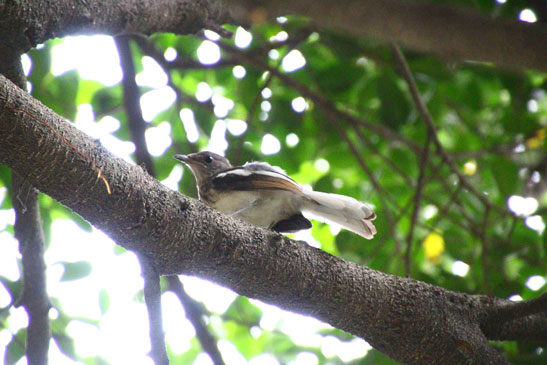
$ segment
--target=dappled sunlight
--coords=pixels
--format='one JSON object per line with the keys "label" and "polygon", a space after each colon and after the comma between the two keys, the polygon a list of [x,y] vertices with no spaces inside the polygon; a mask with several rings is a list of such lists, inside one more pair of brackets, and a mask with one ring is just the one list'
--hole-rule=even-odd
{"label": "dappled sunlight", "polygon": [[212,65],[220,61],[221,58],[220,49],[216,44],[208,40],[204,40],[197,50],[197,55],[199,62],[205,65]]}
{"label": "dappled sunlight", "polygon": [[232,71],[233,74],[236,79],[240,79],[244,78],[246,74],[246,70],[243,66],[239,65],[236,66],[235,65]]}
{"label": "dappled sunlight", "polygon": [[514,195],[508,199],[507,203],[510,210],[517,215],[522,216],[529,216],[537,210],[538,206],[538,202],[535,198],[531,197],[525,197]]}
{"label": "dappled sunlight", "polygon": [[519,15],[519,20],[524,21],[522,22],[534,23],[537,21],[537,17],[535,13],[530,9],[527,8],[522,10]]}
{"label": "dappled sunlight", "polygon": [[96,35],[94,36],[73,36],[65,37],[60,43],[53,47],[51,56],[52,62],[51,67],[51,71],[54,76],[59,76],[71,70],[77,69],[81,78],[100,82],[106,86],[111,86],[119,83],[122,78],[122,73],[116,48],[113,38],[109,36]]}
{"label": "dappled sunlight", "polygon": [[291,101],[291,105],[293,110],[298,113],[302,113],[309,108],[308,107],[306,100],[302,97],[297,97]]}
{"label": "dappled sunlight", "polygon": [[214,125],[211,134],[208,145],[206,149],[221,155],[224,155],[224,153],[228,147],[228,143],[226,139],[226,131],[227,129],[225,120],[217,120]]}
{"label": "dappled sunlight", "polygon": [[226,122],[228,131],[234,136],[240,136],[246,132],[248,127],[247,123],[245,121],[236,119],[227,119]]}
{"label": "dappled sunlight", "polygon": [[195,122],[194,114],[192,110],[187,108],[183,108],[179,113],[181,120],[183,123],[184,128],[188,142],[194,143],[198,141],[199,136],[199,132],[197,126]]}
{"label": "dappled sunlight", "polygon": [[145,132],[146,143],[149,151],[152,156],[160,156],[164,154],[166,150],[170,147],[172,143],[171,134],[171,124],[165,120],[156,127],[148,128]]}
{"label": "dappled sunlight", "polygon": [[200,82],[197,87],[197,90],[195,96],[198,102],[204,102],[208,100],[213,96],[213,92],[211,88],[208,84],[204,82]]}
{"label": "dappled sunlight", "polygon": [[253,38],[252,34],[243,28],[242,27],[238,27],[236,31],[235,36],[234,42],[237,47],[243,49],[249,47],[251,43]]}
{"label": "dappled sunlight", "polygon": [[271,134],[265,134],[262,140],[261,149],[262,154],[266,155],[270,155],[275,154],[279,152],[281,148],[281,145],[279,141],[276,137]]}
{"label": "dappled sunlight", "polygon": [[168,82],[168,76],[158,63],[152,58],[148,56],[144,56],[141,60],[143,68],[143,71],[139,72],[136,76],[135,80],[138,86],[145,86],[157,89],[166,86]]}
{"label": "dappled sunlight", "polygon": [[282,63],[282,67],[285,72],[293,72],[305,66],[306,62],[305,58],[299,50],[292,50],[283,58]]}
{"label": "dappled sunlight", "polygon": [[[258,13],[251,16],[260,20],[247,29],[229,23],[190,35],[156,34],[149,37],[128,37],[136,72],[135,79],[144,125],[145,147],[153,158],[155,176],[167,188],[195,195],[195,180],[190,170],[172,156],[206,150],[228,157],[234,165],[259,160],[282,168],[307,191],[313,190],[344,195],[369,204],[376,210],[378,234],[371,243],[335,224],[322,224],[306,213],[314,227],[289,234],[289,238],[368,268],[400,277],[416,278],[449,290],[521,301],[540,295],[547,283],[541,269],[545,228],[545,155],[547,104],[544,75],[536,70],[520,69],[513,74],[487,60],[452,59],[403,49],[417,92],[394,57],[395,51],[379,41],[326,31],[297,16],[279,17]],[[138,258],[50,198],[40,196],[47,246],[45,254],[48,293],[54,305],[49,314],[54,329],[74,343],[74,360],[52,339],[49,363],[99,362],[151,365],[148,318],[143,297],[143,283]],[[381,355],[363,340],[312,317],[293,313],[254,299],[241,298],[234,291],[199,277],[179,276],[187,293],[204,310],[202,318],[226,364],[275,365],[307,365],[371,362]],[[134,133],[129,127],[119,55],[113,37],[98,35],[59,38],[21,56],[22,67],[33,95],[122,160],[136,164]],[[172,291],[162,293],[163,328],[172,363],[214,364],[197,338],[189,313]],[[15,220],[10,189],[0,185],[0,278],[10,285],[21,279],[21,254],[13,233]],[[15,336],[19,342],[29,320],[23,308],[9,307],[13,288],[0,284],[0,313],[7,313],[0,335],[0,359]],[[502,0],[495,0],[492,19],[510,16],[512,22],[541,23],[533,9]],[[10,174],[0,174],[0,183],[9,186]],[[507,353],[517,352],[512,342],[505,349]],[[302,312],[315,313],[313,308],[303,306]],[[518,355],[532,356],[519,348]],[[36,115],[36,126],[44,122]]]}
{"label": "dappled sunlight", "polygon": [[286,136],[286,142],[287,146],[292,147],[296,146],[299,142],[299,138],[296,134],[292,133],[291,133]]}
{"label": "dappled sunlight", "polygon": [[539,275],[535,275],[530,277],[529,277],[525,284],[530,290],[537,291],[542,288],[545,284],[547,280],[543,277]]}
{"label": "dappled sunlight", "polygon": [[214,106],[214,113],[217,118],[225,118],[228,114],[234,107],[235,105],[234,101],[228,98],[214,92],[211,99]]}
{"label": "dappled sunlight", "polygon": [[176,100],[176,95],[172,88],[168,86],[163,86],[156,89],[151,90],[141,95],[140,102],[143,118],[146,122],[151,122],[157,115],[163,111],[167,110]]}
{"label": "dappled sunlight", "polygon": [[464,277],[468,274],[470,267],[470,266],[465,263],[461,261],[454,261],[451,269],[452,273],[457,276]]}

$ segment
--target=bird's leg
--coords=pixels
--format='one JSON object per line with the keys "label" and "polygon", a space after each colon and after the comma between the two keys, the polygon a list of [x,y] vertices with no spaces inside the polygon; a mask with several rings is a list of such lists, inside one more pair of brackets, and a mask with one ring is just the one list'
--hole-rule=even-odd
{"label": "bird's leg", "polygon": [[257,199],[253,201],[246,206],[242,208],[238,209],[238,210],[232,213],[228,214],[228,217],[232,217],[237,215],[238,214],[243,212],[252,207],[257,206],[260,201],[260,199]]}

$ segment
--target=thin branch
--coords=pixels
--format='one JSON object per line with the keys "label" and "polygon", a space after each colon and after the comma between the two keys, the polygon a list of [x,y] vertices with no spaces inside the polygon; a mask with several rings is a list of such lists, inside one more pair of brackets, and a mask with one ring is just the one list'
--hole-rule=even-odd
{"label": "thin branch", "polygon": [[204,320],[204,315],[208,315],[202,305],[191,298],[186,292],[179,278],[175,276],[167,276],[168,290],[174,293],[178,298],[185,310],[186,316],[193,326],[202,348],[210,357],[215,365],[223,365],[224,362],[217,346],[217,340],[209,331]]}
{"label": "thin branch", "polygon": [[[115,41],[118,51],[123,72],[122,84],[123,88],[124,106],[127,114],[128,126],[130,133],[136,149],[136,156],[137,164],[142,165],[154,177],[155,171],[152,159],[148,151],[145,138],[145,132],[146,126],[142,114],[140,103],[140,93],[135,80],[136,73],[132,54],[127,36],[116,36]],[[165,345],[162,317],[161,296],[160,280],[153,263],[149,261],[147,257],[143,255],[137,255],[139,259],[140,264],[144,281],[144,294],[147,310],[149,322],[149,334],[151,346],[151,355],[156,365],[169,363]]]}
{"label": "thin branch", "polygon": [[23,289],[15,306],[23,305],[29,317],[27,333],[26,356],[29,364],[47,364],[49,345],[51,334],[48,312],[51,306],[46,289],[46,267],[44,259],[44,236],[41,226],[41,221],[38,200],[38,191],[16,173],[12,171],[12,200],[16,215],[16,220],[14,228],[15,236],[19,242],[19,250],[22,254],[23,276]]}
{"label": "thin branch", "polygon": [[166,365],[170,363],[167,355],[164,336],[163,325],[161,302],[161,294],[160,277],[153,265],[153,262],[146,256],[139,254],[137,256],[139,260],[144,281],[144,296],[148,314],[149,324],[149,336],[151,344],[151,348],[150,355],[156,365]]}
{"label": "thin branch", "polygon": [[[151,176],[155,176],[155,171],[152,159],[147,147],[144,136],[145,125],[138,101],[140,97],[138,88],[135,82],[135,75],[133,61],[127,37],[116,37],[116,43],[120,52],[124,74],[124,97],[132,139],[136,146],[137,154],[136,158],[139,165],[144,165]],[[161,320],[162,314],[160,305],[155,303],[161,303],[161,291],[155,287],[159,285],[154,272],[144,256],[139,256],[145,282],[145,297],[149,314],[150,330],[150,338],[152,345],[152,352],[157,364],[167,358]],[[203,309],[191,298],[185,293],[182,285],[177,286],[175,281],[180,283],[176,277],[167,277],[170,288],[176,287],[176,293],[179,298],[185,298],[181,302],[198,335],[202,347],[209,353],[215,364],[224,364],[215,360],[221,359],[220,354],[215,342],[210,340],[212,336],[204,325],[198,329],[198,322],[204,314]],[[154,52],[154,57],[166,61],[163,57],[154,47],[143,47],[150,52]],[[148,45],[146,41],[139,37],[139,45]],[[169,72],[169,82],[173,83]],[[148,303],[153,304],[151,308]],[[163,62],[159,65],[163,67]],[[146,297],[147,292],[150,297]]]}
{"label": "thin branch", "polygon": [[487,239],[487,233],[488,221],[490,213],[489,207],[485,207],[485,211],[483,217],[483,221],[480,229],[480,233],[479,237],[481,244],[482,248],[481,253],[481,262],[483,274],[483,284],[487,294],[493,295],[492,290],[490,286],[490,277],[489,254],[489,243]]}
{"label": "thin branch", "polygon": [[418,168],[419,168],[419,175],[417,181],[413,202],[413,209],[411,217],[411,221],[409,231],[407,237],[407,245],[404,259],[405,265],[406,275],[411,277],[411,255],[413,238],[418,216],[420,205],[422,198],[423,191],[425,187],[425,173],[429,157],[430,145],[432,137],[432,132],[428,129],[426,140],[422,154],[420,156]]}
{"label": "thin branch", "polygon": [[[325,118],[333,127],[337,129],[338,133],[348,146],[353,155],[362,169],[368,177],[378,194],[378,197],[384,207],[384,209],[390,230],[391,235],[396,243],[396,247],[400,248],[400,243],[395,229],[396,227],[393,216],[387,205],[386,198],[389,198],[390,202],[399,209],[397,202],[392,197],[392,196],[385,191],[378,182],[374,174],[365,162],[354,143],[351,140],[344,129],[336,123],[331,121],[331,118]],[[330,113],[327,110],[327,115]]]}
{"label": "thin branch", "polygon": [[155,177],[155,171],[151,156],[148,152],[145,136],[146,124],[143,118],[140,102],[140,94],[139,89],[136,83],[136,73],[129,41],[129,36],[116,36],[114,39],[119,54],[121,67],[123,71],[123,77],[122,82],[124,106],[127,114],[128,126],[131,138],[135,145],[135,151],[136,159],[138,164],[145,167],[149,174]]}
{"label": "thin branch", "polygon": [[242,62],[245,62],[261,70],[267,71],[280,80],[298,92],[303,96],[313,101],[314,103],[323,105],[329,109],[336,112],[337,116],[351,123],[359,125],[368,129],[386,140],[400,142],[406,145],[414,151],[420,151],[422,148],[413,141],[389,128],[377,123],[368,122],[357,117],[347,110],[339,110],[332,101],[322,95],[314,92],[309,88],[295,80],[286,74],[281,72],[275,68],[271,67],[260,58],[247,53],[223,42],[217,44],[223,49],[231,54],[236,55],[241,58]]}
{"label": "thin branch", "polygon": [[402,52],[398,45],[392,43],[391,48],[393,53],[402,70],[403,76],[407,82],[413,99],[419,112],[427,127],[432,132],[432,140],[436,148],[437,152],[457,176],[463,186],[477,197],[484,205],[496,210],[502,214],[507,215],[511,214],[507,210],[494,204],[482,193],[477,190],[463,175],[459,170],[458,166],[454,162],[449,154],[445,151],[440,142],[437,135],[435,124],[432,117],[420,96],[418,88]]}
{"label": "thin branch", "polygon": [[[27,362],[31,365],[44,365],[48,363],[48,354],[51,332],[48,313],[51,306],[46,287],[46,266],[44,258],[45,246],[38,198],[40,193],[24,178],[12,170],[12,185],[11,189],[12,203],[15,213],[14,234],[19,243],[19,251],[22,256],[23,276],[22,280],[23,284],[22,290],[15,306],[23,305],[29,318],[26,339],[26,351]],[[0,72],[15,82],[21,89],[26,90],[26,79],[22,66],[20,58],[13,54],[2,54],[0,58]]]}
{"label": "thin branch", "polygon": [[165,60],[163,54],[149,38],[140,36],[134,36],[133,39],[137,43],[144,53],[155,59],[166,71],[178,69],[183,70],[190,70],[194,69],[198,70],[205,69],[214,69],[232,66],[239,64],[239,60],[232,58],[223,58],[214,64],[209,64],[205,65],[194,59],[189,57],[178,57],[171,61]]}

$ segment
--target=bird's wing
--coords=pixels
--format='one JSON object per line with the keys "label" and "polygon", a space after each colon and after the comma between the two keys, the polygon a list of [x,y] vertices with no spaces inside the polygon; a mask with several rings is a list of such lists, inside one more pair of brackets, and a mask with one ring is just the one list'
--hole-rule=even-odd
{"label": "bird's wing", "polygon": [[285,190],[296,193],[302,193],[302,187],[287,176],[274,170],[261,170],[249,169],[245,167],[236,167],[223,171],[212,178],[214,189],[225,191],[234,190],[239,191],[254,190]]}

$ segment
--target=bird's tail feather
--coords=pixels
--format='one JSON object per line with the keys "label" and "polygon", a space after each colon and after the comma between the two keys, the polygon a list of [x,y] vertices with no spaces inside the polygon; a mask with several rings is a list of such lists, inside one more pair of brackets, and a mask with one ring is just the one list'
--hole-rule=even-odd
{"label": "bird's tail feather", "polygon": [[310,191],[305,192],[309,200],[305,205],[303,210],[327,221],[335,223],[346,229],[362,236],[367,239],[372,239],[376,233],[376,229],[372,222],[376,217],[375,213],[369,205],[358,201],[350,197],[334,194]]}

